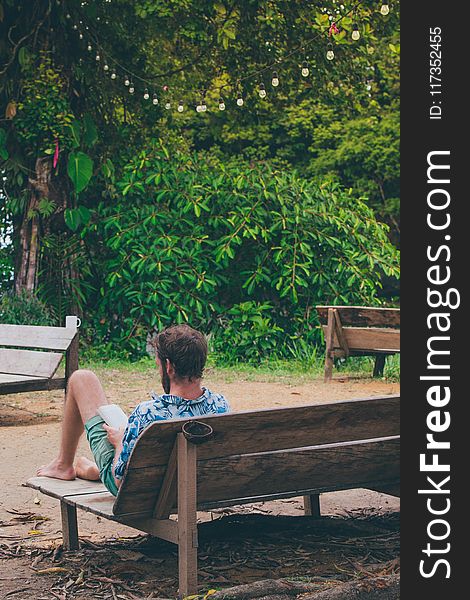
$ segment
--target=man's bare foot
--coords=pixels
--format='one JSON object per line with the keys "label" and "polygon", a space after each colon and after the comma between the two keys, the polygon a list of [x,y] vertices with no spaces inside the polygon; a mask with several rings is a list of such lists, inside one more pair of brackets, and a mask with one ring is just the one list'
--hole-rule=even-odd
{"label": "man's bare foot", "polygon": [[40,467],[37,472],[37,475],[51,478],[55,478],[65,480],[72,480],[76,478],[76,474],[75,470],[73,466],[64,466],[57,458],[49,464]]}
{"label": "man's bare foot", "polygon": [[97,466],[94,462],[83,456],[82,456],[77,459],[75,466],[76,472],[77,477],[88,480],[93,481],[100,481],[100,475],[99,470]]}

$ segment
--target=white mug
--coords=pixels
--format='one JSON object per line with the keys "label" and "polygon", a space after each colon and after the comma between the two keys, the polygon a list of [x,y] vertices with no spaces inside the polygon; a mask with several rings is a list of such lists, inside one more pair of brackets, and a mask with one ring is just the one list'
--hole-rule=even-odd
{"label": "white mug", "polygon": [[66,328],[72,328],[77,329],[79,328],[81,324],[81,320],[79,317],[75,316],[66,316]]}

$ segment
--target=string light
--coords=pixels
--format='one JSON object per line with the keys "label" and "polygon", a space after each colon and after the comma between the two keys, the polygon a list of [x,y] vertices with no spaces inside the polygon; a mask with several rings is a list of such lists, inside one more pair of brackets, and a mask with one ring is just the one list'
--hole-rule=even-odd
{"label": "string light", "polygon": [[382,4],[380,9],[380,13],[385,16],[389,14],[390,10],[388,0],[382,0]]}
{"label": "string light", "polygon": [[[114,80],[120,75],[119,71],[127,72],[129,76],[125,76],[124,83],[130,94],[134,94],[135,87],[128,77],[134,74],[111,57],[112,62],[116,63],[117,69],[112,69],[100,54],[105,54],[108,59],[108,54],[95,38],[89,41],[85,38],[90,35],[90,27],[79,20],[80,25],[72,24],[73,29],[78,31],[80,39],[85,39],[87,50],[92,51],[95,45],[95,61],[102,61],[103,69]],[[335,16],[328,14],[330,23],[328,33],[329,42],[326,51],[326,60],[331,61],[335,59],[335,53],[332,35],[339,32],[337,25],[345,17],[352,15],[352,25],[351,36],[352,40],[357,41],[361,38],[357,15],[357,9],[363,0],[358,0],[357,4],[350,10],[342,14],[338,7],[335,11]],[[260,77],[271,68],[276,68],[277,64],[283,63],[290,57],[301,52],[305,52],[308,46],[316,40],[321,39],[319,34],[313,38],[303,43],[303,47],[297,47],[280,60],[276,59],[272,65],[267,65],[243,76],[237,83],[235,90],[237,92],[236,103],[238,107],[244,106],[242,83],[256,76]],[[304,55],[305,59],[300,66],[300,75],[305,78],[312,74],[309,65],[308,56]],[[226,109],[225,101],[222,95],[224,90],[229,84],[225,84],[218,87],[219,94],[218,107],[221,111]],[[390,12],[389,0],[380,0],[380,13],[385,16]],[[278,71],[272,70],[270,82],[273,87],[278,87],[280,83]],[[267,97],[266,87],[263,81],[259,79],[258,90],[259,97],[263,99]],[[196,107],[196,112],[206,112],[205,91],[203,91],[201,100]],[[135,76],[142,87],[147,84],[153,87],[152,82],[136,75]],[[185,107],[181,99],[175,108],[179,112],[183,112]],[[143,94],[144,100],[149,100],[150,95],[146,86]],[[151,101],[155,106],[160,102],[154,93]],[[168,111],[173,106],[169,100],[163,105]],[[168,85],[163,85],[162,90],[168,91]],[[190,90],[180,90],[179,91],[190,93]],[[68,14],[66,18],[72,18]],[[345,8],[341,4],[341,9]]]}
{"label": "string light", "polygon": [[333,60],[335,56],[333,48],[333,44],[330,42],[329,44],[328,42],[326,57],[329,60]]}

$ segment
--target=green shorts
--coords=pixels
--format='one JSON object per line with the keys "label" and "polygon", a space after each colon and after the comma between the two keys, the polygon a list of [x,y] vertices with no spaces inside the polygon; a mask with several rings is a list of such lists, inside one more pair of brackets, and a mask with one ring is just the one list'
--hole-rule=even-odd
{"label": "green shorts", "polygon": [[112,468],[114,460],[115,452],[114,448],[107,438],[107,432],[102,426],[105,422],[101,416],[97,415],[88,420],[85,424],[85,429],[87,438],[96,463],[100,472],[100,478],[102,482],[115,497],[118,493],[118,489],[113,476]]}

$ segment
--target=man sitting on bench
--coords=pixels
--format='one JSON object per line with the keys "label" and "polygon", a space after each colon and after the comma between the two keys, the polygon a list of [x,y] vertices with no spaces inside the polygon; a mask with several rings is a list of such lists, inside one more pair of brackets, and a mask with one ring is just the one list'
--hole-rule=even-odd
{"label": "man sitting on bench", "polygon": [[[155,341],[156,360],[165,394],[159,395],[151,392],[151,400],[138,405],[130,416],[125,430],[109,427],[98,413],[98,408],[109,403],[99,380],[93,372],[88,370],[78,370],[73,373],[68,382],[59,452],[57,458],[37,471],[36,475],[67,480],[77,477],[90,480],[101,480],[112,494],[116,495],[129,457],[138,437],[144,429],[156,421],[228,412],[229,404],[223,395],[216,394],[200,385],[207,356],[207,343],[203,334],[186,325],[176,325],[167,328],[158,334]],[[78,443],[84,428],[95,462],[81,456],[74,462]]]}

